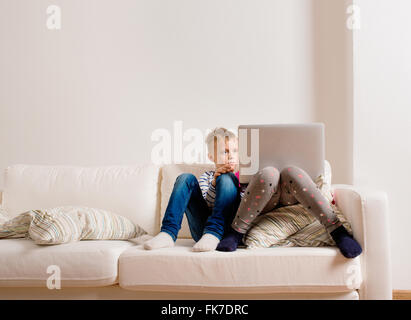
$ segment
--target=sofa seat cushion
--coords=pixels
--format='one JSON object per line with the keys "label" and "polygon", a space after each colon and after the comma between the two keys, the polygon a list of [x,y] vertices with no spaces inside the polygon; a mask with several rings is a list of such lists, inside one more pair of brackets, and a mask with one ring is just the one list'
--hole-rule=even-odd
{"label": "sofa seat cushion", "polygon": [[140,245],[128,249],[120,255],[119,264],[119,285],[125,289],[134,290],[212,292],[227,292],[232,293],[253,292],[345,292],[358,289],[361,283],[360,257],[353,259],[345,259],[336,247],[311,247],[307,248],[295,247],[265,248],[249,249],[241,248],[233,252],[192,252],[191,248],[195,242],[191,239],[177,239],[175,247],[152,250],[146,250]]}
{"label": "sofa seat cushion", "polygon": [[57,245],[49,246],[40,246],[36,244],[31,240],[22,238],[20,239],[6,239],[0,240],[0,287],[46,287],[48,277],[58,275],[54,270],[47,272],[48,267],[54,265],[59,267],[61,279],[61,287],[97,287],[110,285],[118,283],[118,259],[121,253],[135,244],[130,241],[112,240],[88,240]]}

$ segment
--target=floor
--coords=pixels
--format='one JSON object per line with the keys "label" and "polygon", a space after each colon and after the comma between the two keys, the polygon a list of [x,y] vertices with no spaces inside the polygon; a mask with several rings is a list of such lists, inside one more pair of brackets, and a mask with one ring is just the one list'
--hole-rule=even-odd
{"label": "floor", "polygon": [[393,299],[396,300],[411,300],[411,291],[405,290],[394,290],[393,293]]}

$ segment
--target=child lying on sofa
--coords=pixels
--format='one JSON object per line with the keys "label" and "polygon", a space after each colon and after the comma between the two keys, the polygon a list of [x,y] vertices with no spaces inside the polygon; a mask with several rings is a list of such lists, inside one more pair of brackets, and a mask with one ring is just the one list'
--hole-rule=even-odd
{"label": "child lying on sofa", "polygon": [[227,234],[240,202],[242,194],[239,187],[238,174],[238,143],[236,135],[232,132],[224,128],[216,128],[206,138],[209,159],[215,163],[215,171],[205,171],[198,180],[193,174],[185,173],[178,176],[175,182],[164,216],[159,234],[144,243],[144,248],[148,250],[174,246],[182,221],[185,212],[192,237],[197,242],[191,250],[199,252],[215,250],[222,237]]}

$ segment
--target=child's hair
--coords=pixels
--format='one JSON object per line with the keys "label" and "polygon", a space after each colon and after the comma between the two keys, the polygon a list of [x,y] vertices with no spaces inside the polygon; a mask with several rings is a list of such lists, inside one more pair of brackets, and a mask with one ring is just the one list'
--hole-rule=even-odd
{"label": "child's hair", "polygon": [[234,132],[222,127],[217,127],[209,133],[206,137],[205,141],[207,145],[208,151],[209,153],[214,154],[214,143],[216,143],[218,138],[222,139],[226,139],[224,138],[227,137],[231,140],[235,140],[237,137],[235,133]]}

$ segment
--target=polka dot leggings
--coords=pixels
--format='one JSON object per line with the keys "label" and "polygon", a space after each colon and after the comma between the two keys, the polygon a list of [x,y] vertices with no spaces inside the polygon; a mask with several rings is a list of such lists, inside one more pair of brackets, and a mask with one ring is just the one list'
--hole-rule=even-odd
{"label": "polka dot leggings", "polygon": [[285,206],[300,203],[312,214],[316,217],[329,233],[342,225],[335,213],[332,209],[328,201],[323,195],[311,178],[303,169],[295,166],[288,166],[280,172],[275,167],[265,167],[254,175],[247,187],[235,217],[232,223],[232,228],[241,233],[246,233],[249,228],[252,221],[259,215],[271,211],[280,205]]}

